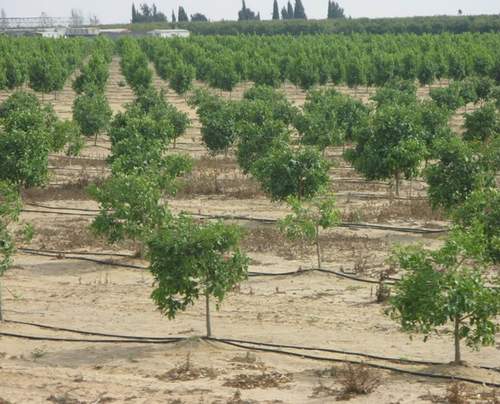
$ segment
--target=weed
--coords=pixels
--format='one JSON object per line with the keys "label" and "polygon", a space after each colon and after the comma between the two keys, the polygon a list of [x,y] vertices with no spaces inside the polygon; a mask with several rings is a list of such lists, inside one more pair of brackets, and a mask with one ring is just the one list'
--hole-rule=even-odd
{"label": "weed", "polygon": [[240,389],[271,388],[278,388],[285,384],[290,383],[292,379],[291,375],[287,375],[277,372],[273,371],[268,373],[264,372],[257,374],[240,374],[236,376],[225,381],[224,386],[232,387]]}
{"label": "weed", "polygon": [[35,348],[31,353],[31,358],[35,361],[44,357],[47,353],[47,351],[43,348]]}
{"label": "weed", "polygon": [[380,380],[374,372],[374,371],[365,365],[356,365],[348,364],[338,373],[338,380],[342,386],[341,397],[343,399],[349,399],[356,395],[365,395],[370,393],[376,389],[380,385]]}

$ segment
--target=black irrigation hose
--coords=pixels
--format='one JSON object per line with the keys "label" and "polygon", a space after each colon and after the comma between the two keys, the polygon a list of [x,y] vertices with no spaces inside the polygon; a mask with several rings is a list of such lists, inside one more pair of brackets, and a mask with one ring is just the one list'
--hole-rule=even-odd
{"label": "black irrigation hose", "polygon": [[[230,344],[239,344],[237,346],[247,349],[255,349],[259,350],[259,347],[280,348],[331,353],[352,356],[357,356],[377,360],[407,364],[441,366],[448,363],[419,360],[414,360],[399,358],[381,356],[357,352],[353,352],[328,348],[322,348],[292,345],[266,343],[224,338],[220,339],[216,338],[204,338],[206,340],[220,342]],[[115,343],[126,342],[135,342],[160,343],[177,342],[185,339],[185,337],[156,337],[134,336],[122,335],[85,331],[61,327],[57,327],[28,322],[9,320],[5,320],[6,323],[31,326],[54,331],[61,331],[83,335],[116,338],[120,339],[111,340]],[[55,338],[49,340],[73,342],[105,342],[100,340],[92,340],[64,339],[52,337],[47,338]],[[499,368],[483,366],[477,366],[477,368],[491,371],[500,372]],[[25,337],[29,339],[38,339],[47,337],[19,336],[19,338]],[[257,346],[257,348],[246,346],[247,345]],[[20,334],[11,334],[12,337]],[[297,355],[303,357],[308,357],[305,355]]]}
{"label": "black irrigation hose", "polygon": [[221,339],[207,338],[207,340],[218,342],[244,349],[248,349],[297,357],[304,359],[342,363],[357,365],[362,365],[373,368],[420,377],[439,379],[454,381],[458,381],[490,387],[500,388],[500,383],[488,382],[470,378],[458,376],[453,376],[415,371],[401,369],[384,365],[372,364],[361,361],[342,359],[330,358],[312,355],[303,354],[292,352],[271,348],[251,347]]}
{"label": "black irrigation hose", "polygon": [[49,214],[65,216],[70,216],[89,217],[95,217],[96,215],[94,214],[76,213],[52,211],[46,211],[27,209],[22,209],[21,212],[26,213],[32,213]]}
{"label": "black irrigation hose", "polygon": [[[115,254],[99,253],[81,253],[61,251],[35,250],[33,249],[19,248],[18,251],[31,255],[42,256],[61,259],[86,261],[103,265],[145,270],[149,268],[130,264],[125,264],[89,258],[77,255],[112,256]],[[269,277],[292,276],[300,275],[312,272],[317,272],[329,274],[355,281],[372,284],[380,284],[379,280],[355,277],[355,276],[341,272],[324,269],[311,268],[313,269],[302,269],[295,271],[277,273],[263,272],[249,272],[248,277]],[[393,285],[395,282],[388,281],[384,281],[384,285]],[[122,255],[117,254],[117,256],[122,256],[128,258],[133,258],[133,256],[124,254]]]}
{"label": "black irrigation hose", "polygon": [[[442,234],[448,232],[448,229],[429,229],[421,228],[401,227],[364,223],[341,223],[337,226],[341,227],[357,229],[372,229],[386,231],[417,234]],[[195,217],[211,219],[248,221],[260,223],[273,224],[278,222],[278,219],[257,218],[244,216],[220,215],[212,215],[186,212]],[[66,208],[50,207],[46,206],[47,211],[27,209],[23,209],[22,212],[32,213],[51,214],[71,216],[96,217],[95,214],[60,212],[66,210],[85,212],[99,212],[96,210],[70,208]],[[40,205],[30,203],[31,206],[38,206]]]}
{"label": "black irrigation hose", "polygon": [[155,340],[151,340],[113,339],[100,339],[102,340],[86,339],[65,338],[55,337],[37,336],[18,334],[14,333],[0,332],[0,336],[7,337],[39,341],[62,342],[89,343],[99,343],[118,344],[122,343],[131,344],[165,344],[178,342],[184,339],[184,338],[179,337],[175,339],[173,338],[166,339],[159,341]]}
{"label": "black irrigation hose", "polygon": [[112,253],[98,252],[76,252],[51,250],[39,249],[41,250],[26,248],[18,248],[18,250],[23,252],[30,253],[41,253],[54,254],[58,256],[60,255],[64,256],[68,255],[91,256],[110,256],[128,258],[137,258],[135,255],[129,254]]}
{"label": "black irrigation hose", "polygon": [[9,323],[13,324],[30,326],[54,331],[59,331],[77,334],[91,336],[105,337],[130,340],[135,340],[166,341],[168,340],[177,339],[177,337],[154,337],[134,336],[111,334],[107,333],[93,332],[80,330],[61,327],[57,327],[35,323],[19,321],[11,320],[4,320],[5,323]]}
{"label": "black irrigation hose", "polygon": [[[20,248],[17,251],[31,255],[42,256],[61,259],[74,260],[79,260],[104,265],[135,269],[145,270],[149,268],[130,264],[125,264],[89,258],[76,255],[81,253],[76,253],[61,251],[49,251]],[[381,282],[373,279],[359,278],[345,273],[329,270],[312,268],[314,269],[302,269],[295,271],[277,273],[255,272],[249,272],[248,277],[268,277],[291,276],[300,275],[311,272],[318,272],[335,275],[344,278],[360,282],[372,284],[378,284]],[[392,285],[395,283],[386,281],[383,284]],[[113,255],[111,254],[102,253],[103,256],[109,255]],[[99,254],[85,253],[89,255],[97,255]],[[124,255],[128,258],[132,258],[132,256]]]}
{"label": "black irrigation hose", "polygon": [[23,249],[17,249],[22,252],[29,255],[42,256],[54,258],[64,259],[71,260],[76,260],[90,262],[102,265],[120,267],[132,269],[138,269],[142,270],[149,269],[146,267],[138,266],[136,265],[119,263],[94,259],[80,256],[80,257],[73,255],[66,255],[60,254],[50,253],[23,251]]}
{"label": "black irrigation hose", "polygon": [[96,209],[76,208],[58,207],[41,204],[35,203],[25,203],[25,205],[27,205],[41,208],[45,209],[54,210],[71,211],[88,212],[99,213],[100,211]]}
{"label": "black irrigation hose", "polygon": [[[274,348],[281,348],[308,351],[314,351],[339,354],[351,356],[358,356],[370,359],[393,362],[404,364],[429,365],[438,366],[448,365],[449,363],[419,360],[415,360],[400,358],[380,356],[376,355],[357,352],[353,352],[333,349],[329,348],[305,347],[305,346],[288,345],[267,343],[229,339],[223,339],[226,341],[235,343],[262,346]],[[474,366],[478,368],[491,371],[500,372],[500,367],[478,366]]]}

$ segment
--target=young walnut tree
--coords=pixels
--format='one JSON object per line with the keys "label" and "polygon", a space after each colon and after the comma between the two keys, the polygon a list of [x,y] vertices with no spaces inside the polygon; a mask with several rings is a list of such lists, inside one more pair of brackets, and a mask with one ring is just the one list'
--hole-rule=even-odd
{"label": "young walnut tree", "polygon": [[336,226],[340,220],[340,212],[336,207],[336,202],[333,196],[329,195],[320,195],[311,200],[306,203],[302,202],[296,197],[291,197],[286,200],[293,212],[278,223],[280,230],[288,239],[314,243],[316,246],[318,269],[322,269],[322,258],[320,242],[320,231]]}
{"label": "young walnut tree", "polygon": [[16,187],[11,185],[4,181],[0,181],[0,321],[3,321],[1,287],[1,278],[5,272],[8,270],[12,263],[12,256],[15,250],[13,238],[8,227],[18,219],[21,208],[21,202]]}
{"label": "young walnut tree", "polygon": [[405,273],[401,281],[397,283],[388,314],[402,325],[404,331],[424,333],[426,340],[430,335],[449,323],[453,325],[454,351],[454,364],[460,364],[462,360],[460,343],[463,339],[469,348],[478,349],[482,346],[494,345],[496,333],[500,330],[497,319],[500,312],[500,277],[494,279],[487,267],[498,259],[500,244],[500,231],[498,226],[499,206],[484,204],[485,199],[498,200],[498,191],[486,191],[497,193],[496,197],[481,195],[484,191],[480,190],[471,195],[469,206],[464,206],[461,214],[467,217],[466,223],[455,227],[446,243],[440,250],[430,251],[418,246],[411,246],[397,249],[392,259]]}
{"label": "young walnut tree", "polygon": [[221,222],[204,224],[196,224],[191,217],[181,215],[156,232],[149,242],[148,247],[150,262],[150,268],[155,280],[155,288],[152,294],[152,298],[164,315],[171,319],[191,305],[201,296],[205,296],[206,312],[206,324],[207,336],[211,338],[212,332],[210,314],[210,295],[217,299],[217,307],[223,300],[228,292],[247,277],[249,259],[239,250],[239,244],[241,233],[238,227],[225,225]]}

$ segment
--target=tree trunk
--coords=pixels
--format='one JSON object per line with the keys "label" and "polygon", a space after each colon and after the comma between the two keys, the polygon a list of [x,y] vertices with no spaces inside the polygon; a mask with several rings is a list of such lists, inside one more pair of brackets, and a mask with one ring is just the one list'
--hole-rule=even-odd
{"label": "tree trunk", "polygon": [[212,334],[211,326],[210,311],[209,296],[208,292],[205,292],[206,312],[206,321],[207,337],[211,338]]}
{"label": "tree trunk", "polygon": [[2,288],[1,280],[1,276],[0,279],[0,322],[3,322],[2,299],[2,291],[1,286]]}
{"label": "tree trunk", "polygon": [[177,138],[174,137],[173,144],[173,149],[176,149],[176,144]]}
{"label": "tree trunk", "polygon": [[97,141],[98,135],[96,132],[94,142],[94,146],[97,146]]}
{"label": "tree trunk", "polygon": [[400,173],[398,170],[395,174],[395,184],[396,190],[395,188],[396,196],[397,197],[399,197],[400,179]]}
{"label": "tree trunk", "polygon": [[454,363],[455,365],[459,365],[461,364],[461,360],[460,339],[459,332],[460,322],[457,316],[454,322],[454,336],[455,356]]}
{"label": "tree trunk", "polygon": [[316,245],[317,255],[318,265],[318,269],[321,269],[321,252],[319,236],[319,225],[316,225]]}

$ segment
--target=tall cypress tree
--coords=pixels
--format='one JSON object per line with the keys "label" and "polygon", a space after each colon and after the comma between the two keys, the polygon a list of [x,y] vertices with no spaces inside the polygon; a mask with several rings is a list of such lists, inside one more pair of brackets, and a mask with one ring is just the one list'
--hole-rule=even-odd
{"label": "tall cypress tree", "polygon": [[344,9],[340,6],[340,4],[332,0],[329,0],[328,11],[328,19],[342,18],[346,18],[345,17]]}
{"label": "tall cypress tree", "polygon": [[182,6],[179,6],[178,13],[178,21],[181,22],[188,22],[189,20],[189,18],[186,12]]}
{"label": "tall cypress tree", "polygon": [[137,12],[135,6],[135,4],[132,4],[132,23],[136,23],[137,21]]}
{"label": "tall cypress tree", "polygon": [[294,9],[290,1],[288,1],[287,11],[288,19],[293,19],[294,17]]}
{"label": "tall cypress tree", "polygon": [[288,12],[286,7],[284,5],[281,11],[281,17],[283,20],[287,20],[288,18]]}
{"label": "tall cypress tree", "polygon": [[176,17],[175,12],[176,11],[172,10],[172,23],[176,23],[177,21]]}
{"label": "tall cypress tree", "polygon": [[294,17],[296,19],[307,19],[306,13],[301,0],[295,0],[295,4]]}
{"label": "tall cypress tree", "polygon": [[274,0],[273,9],[273,15],[272,19],[275,20],[279,20],[280,18],[279,8],[277,0]]}

